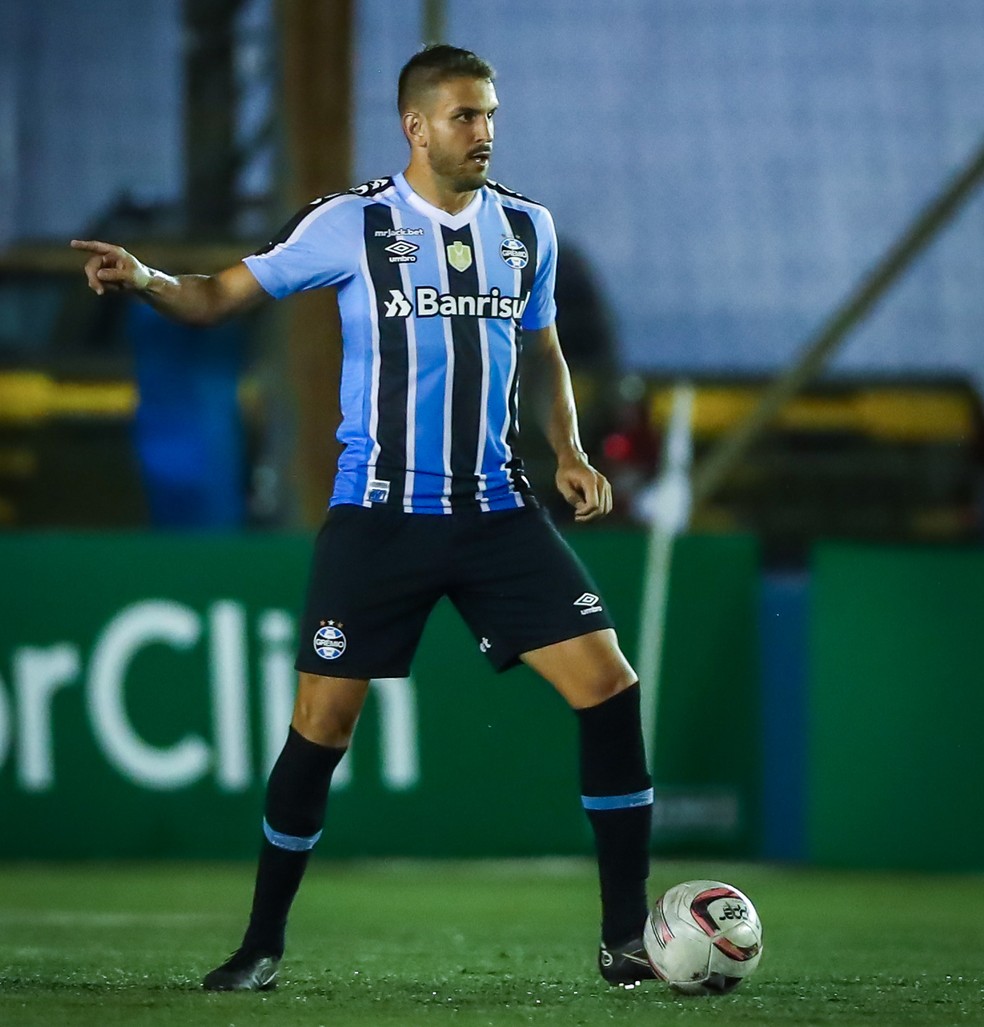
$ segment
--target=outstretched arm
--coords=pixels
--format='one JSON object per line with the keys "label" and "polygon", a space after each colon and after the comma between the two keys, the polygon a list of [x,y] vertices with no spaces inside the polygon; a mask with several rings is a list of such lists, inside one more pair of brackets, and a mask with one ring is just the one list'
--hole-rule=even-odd
{"label": "outstretched arm", "polygon": [[568,367],[562,353],[555,325],[551,324],[545,328],[525,333],[531,352],[538,365],[535,377],[538,384],[545,391],[546,413],[544,428],[548,441],[557,458],[556,487],[575,510],[575,521],[587,522],[606,516],[612,510],[612,493],[610,484],[604,476],[592,467],[580,443],[574,396]]}
{"label": "outstretched arm", "polygon": [[71,247],[91,253],[84,267],[89,286],[99,296],[108,291],[127,291],[137,295],[167,317],[187,324],[206,326],[243,312],[256,305],[266,294],[244,263],[235,265],[214,275],[190,275],[172,276],[147,266],[120,246],[96,240],[71,240]]}

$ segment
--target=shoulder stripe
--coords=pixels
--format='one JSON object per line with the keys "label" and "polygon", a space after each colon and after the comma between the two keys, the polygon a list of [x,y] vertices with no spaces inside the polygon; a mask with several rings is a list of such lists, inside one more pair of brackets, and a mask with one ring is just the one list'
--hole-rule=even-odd
{"label": "shoulder stripe", "polygon": [[339,207],[344,202],[352,202],[374,198],[392,188],[394,184],[392,178],[374,180],[354,187],[346,191],[333,193],[317,198],[298,211],[265,246],[256,251],[252,256],[266,256],[280,246],[290,244],[306,229],[324,214]]}
{"label": "shoulder stripe", "polygon": [[542,203],[510,189],[497,182],[487,180],[486,185],[501,196],[519,203],[542,209],[547,210],[546,205]]}
{"label": "shoulder stripe", "polygon": [[287,222],[276,236],[252,255],[260,257],[269,255],[283,246],[291,244],[308,228],[326,213],[337,208],[346,202],[357,202],[357,198],[346,192],[333,194],[317,199],[300,210],[291,220]]}
{"label": "shoulder stripe", "polygon": [[394,182],[392,177],[372,180],[350,188],[347,193],[367,198],[373,198],[378,196],[393,186]]}

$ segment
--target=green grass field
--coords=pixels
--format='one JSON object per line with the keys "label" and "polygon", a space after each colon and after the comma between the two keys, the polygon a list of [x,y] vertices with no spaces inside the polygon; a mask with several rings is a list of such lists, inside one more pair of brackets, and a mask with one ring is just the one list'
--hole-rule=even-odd
{"label": "green grass field", "polygon": [[594,870],[587,862],[313,864],[295,911],[279,990],[266,994],[206,994],[198,987],[201,975],[236,946],[253,873],[246,865],[0,865],[0,1023],[7,1027],[74,1025],[334,1025],[548,1025],[778,1024],[904,1025],[984,1024],[984,878],[839,873],[702,863],[655,865],[652,888],[702,876],[730,881],[748,892],[764,919],[766,952],[755,976],[732,996],[680,999],[656,983],[629,991],[605,987],[595,972],[596,925]]}

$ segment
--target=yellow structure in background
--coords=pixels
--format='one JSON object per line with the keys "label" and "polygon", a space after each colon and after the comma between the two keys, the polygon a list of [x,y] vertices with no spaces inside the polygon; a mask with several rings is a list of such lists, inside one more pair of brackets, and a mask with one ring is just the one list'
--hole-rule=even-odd
{"label": "yellow structure in background", "polygon": [[[788,401],[773,422],[773,430],[811,432],[843,432],[882,440],[924,442],[970,441],[978,428],[974,399],[968,390],[937,386],[907,387],[861,387],[825,394],[801,394]],[[766,386],[734,385],[697,385],[695,389],[692,428],[695,438],[709,438],[726,433],[755,409],[765,391]],[[655,389],[650,398],[650,415],[654,424],[664,427],[669,421],[673,400],[673,387],[667,386]]]}
{"label": "yellow structure in background", "polygon": [[135,412],[138,401],[137,386],[131,381],[59,381],[46,374],[32,371],[0,373],[0,423],[31,424],[54,417],[79,416],[130,418]]}

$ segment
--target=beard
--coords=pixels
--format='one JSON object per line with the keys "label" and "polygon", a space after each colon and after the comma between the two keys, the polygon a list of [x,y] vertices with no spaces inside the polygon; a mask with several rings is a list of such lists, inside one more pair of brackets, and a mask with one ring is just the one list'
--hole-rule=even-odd
{"label": "beard", "polygon": [[432,146],[428,151],[428,159],[431,169],[436,176],[446,181],[455,192],[467,192],[482,188],[488,180],[489,163],[484,166],[474,165],[467,156],[464,161],[446,151],[437,150]]}

